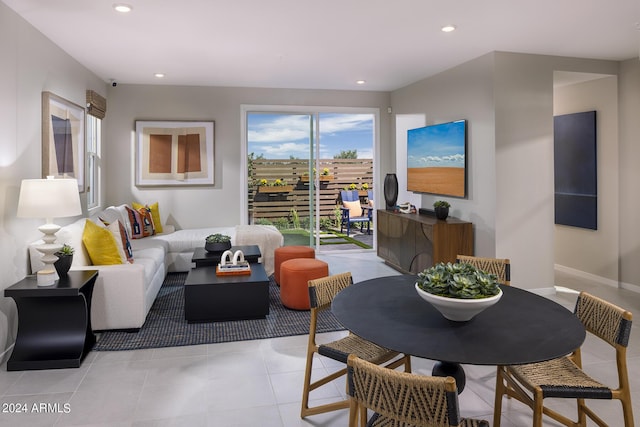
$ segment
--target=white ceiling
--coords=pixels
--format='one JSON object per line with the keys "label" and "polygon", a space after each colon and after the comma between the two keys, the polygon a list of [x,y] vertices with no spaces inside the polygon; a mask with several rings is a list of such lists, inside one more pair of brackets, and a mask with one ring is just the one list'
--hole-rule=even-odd
{"label": "white ceiling", "polygon": [[[120,83],[221,86],[374,90],[394,90],[492,51],[504,51],[614,60],[638,58],[640,50],[640,0],[327,0],[312,2],[308,0],[122,0],[133,6],[133,11],[125,15],[114,12],[111,5],[120,0],[1,0],[81,63],[106,81],[114,79]],[[444,24],[454,24],[458,28],[453,34],[439,31]],[[156,72],[167,73],[162,81],[152,76]],[[366,80],[366,85],[355,85],[358,79]]]}

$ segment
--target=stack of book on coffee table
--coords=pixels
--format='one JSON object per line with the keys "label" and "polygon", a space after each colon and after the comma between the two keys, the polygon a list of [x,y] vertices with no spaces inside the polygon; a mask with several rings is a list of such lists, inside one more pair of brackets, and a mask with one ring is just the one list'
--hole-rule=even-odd
{"label": "stack of book on coffee table", "polygon": [[240,261],[236,263],[228,263],[222,264],[220,263],[217,265],[216,272],[217,275],[234,275],[251,274],[251,270],[249,262],[245,261]]}

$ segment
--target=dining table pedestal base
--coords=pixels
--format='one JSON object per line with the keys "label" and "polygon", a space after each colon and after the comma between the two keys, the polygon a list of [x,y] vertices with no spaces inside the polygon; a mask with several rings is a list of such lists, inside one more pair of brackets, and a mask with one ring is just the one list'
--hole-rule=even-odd
{"label": "dining table pedestal base", "polygon": [[432,375],[434,376],[445,377],[449,376],[455,379],[459,395],[465,389],[466,382],[466,375],[463,368],[459,363],[455,363],[438,361],[432,368]]}

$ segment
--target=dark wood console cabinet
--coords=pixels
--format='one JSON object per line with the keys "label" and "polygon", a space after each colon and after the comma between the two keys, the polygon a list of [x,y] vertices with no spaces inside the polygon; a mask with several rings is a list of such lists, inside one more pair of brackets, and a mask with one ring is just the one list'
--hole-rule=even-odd
{"label": "dark wood console cabinet", "polygon": [[456,255],[473,255],[473,224],[450,216],[445,220],[439,220],[433,216],[417,214],[405,214],[382,210],[377,210],[377,255],[385,260],[387,264],[404,273],[416,274],[433,265],[440,262],[455,262]]}

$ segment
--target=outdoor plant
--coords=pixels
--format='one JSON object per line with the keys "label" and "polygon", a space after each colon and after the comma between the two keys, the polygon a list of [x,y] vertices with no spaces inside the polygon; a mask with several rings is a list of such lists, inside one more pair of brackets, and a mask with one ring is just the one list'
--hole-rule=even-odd
{"label": "outdoor plant", "polygon": [[324,168],[322,172],[323,177],[324,176],[328,176],[330,173],[330,172],[329,168]]}
{"label": "outdoor plant", "polygon": [[361,186],[361,189],[364,190],[368,190],[369,186],[367,183],[363,183]]}
{"label": "outdoor plant", "polygon": [[279,179],[275,179],[272,184],[274,186],[284,186],[286,185],[286,181],[287,180],[278,178]]}
{"label": "outdoor plant", "polygon": [[74,254],[74,248],[66,244],[63,244],[62,248],[58,251],[57,250],[56,255],[61,256],[69,256]]}
{"label": "outdoor plant", "polygon": [[295,208],[291,208],[290,212],[291,222],[294,229],[299,229],[300,227],[300,219],[297,211]]}
{"label": "outdoor plant", "polygon": [[261,186],[266,186],[268,185],[268,181],[267,180],[263,178],[258,181],[258,185]]}
{"label": "outdoor plant", "polygon": [[273,219],[273,224],[276,228],[280,230],[289,229],[289,220],[285,217],[279,217]]}
{"label": "outdoor plant", "polygon": [[447,201],[441,200],[437,200],[439,201],[435,201],[433,205],[434,208],[449,208],[450,206],[450,205]]}
{"label": "outdoor plant", "polygon": [[349,190],[355,190],[357,189],[357,185],[354,183],[351,184],[347,187],[344,189]]}
{"label": "outdoor plant", "polygon": [[445,297],[465,299],[475,299],[491,297],[498,294],[500,290],[498,286],[497,276],[478,269],[471,264],[463,263],[440,263],[419,273],[417,281],[418,287],[427,292],[436,295]]}
{"label": "outdoor plant", "polygon": [[206,242],[209,243],[225,243],[230,242],[231,238],[230,236],[221,234],[219,233],[215,233],[217,234],[212,234],[206,237]]}

